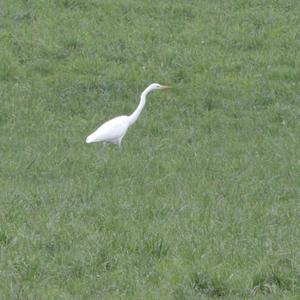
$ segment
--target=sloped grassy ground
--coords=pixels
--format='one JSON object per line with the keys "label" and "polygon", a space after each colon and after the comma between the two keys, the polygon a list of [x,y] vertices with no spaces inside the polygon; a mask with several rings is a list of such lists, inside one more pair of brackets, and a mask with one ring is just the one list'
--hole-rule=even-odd
{"label": "sloped grassy ground", "polygon": [[[0,156],[0,299],[209,299],[298,299],[300,295],[300,211],[299,207],[300,137],[299,4],[294,1],[116,1],[96,0],[30,1],[4,0],[0,5],[0,123],[1,129]],[[138,104],[140,92],[151,82],[173,85],[174,89],[167,93],[151,93],[141,117],[124,138],[121,150],[113,145],[85,144],[85,137],[104,121],[117,115],[131,113]]]}

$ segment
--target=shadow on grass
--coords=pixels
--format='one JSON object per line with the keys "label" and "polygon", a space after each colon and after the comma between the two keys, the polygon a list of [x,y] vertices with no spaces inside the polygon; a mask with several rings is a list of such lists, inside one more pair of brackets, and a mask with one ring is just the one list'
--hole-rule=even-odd
{"label": "shadow on grass", "polygon": [[196,291],[199,295],[203,296],[220,298],[223,297],[228,296],[231,292],[225,284],[221,281],[217,279],[211,278],[209,278],[206,274],[200,273],[196,273],[192,275],[191,281],[191,285],[192,289]]}
{"label": "shadow on grass", "polygon": [[295,293],[297,289],[299,290],[300,277],[291,259],[287,259],[282,259],[278,261],[276,265],[269,269],[269,270],[258,273],[254,276],[252,286],[249,290],[250,295],[263,294],[265,295],[270,294],[277,294],[281,291],[287,291]]}
{"label": "shadow on grass", "polygon": [[296,295],[300,290],[299,285],[300,281],[300,277],[291,260],[288,259],[278,260],[277,265],[269,267],[269,270],[263,271],[254,275],[252,285],[249,289],[233,289],[224,281],[218,278],[211,277],[205,273],[194,273],[191,277],[190,282],[190,286],[200,297],[215,298],[220,298],[237,297],[242,299],[261,295],[268,296],[282,296],[287,292]]}

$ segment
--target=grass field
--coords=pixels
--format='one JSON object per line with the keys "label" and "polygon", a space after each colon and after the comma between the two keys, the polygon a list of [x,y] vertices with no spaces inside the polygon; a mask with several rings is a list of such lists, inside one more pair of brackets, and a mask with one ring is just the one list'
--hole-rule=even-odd
{"label": "grass field", "polygon": [[[167,1],[52,0],[5,0],[0,3],[0,121],[1,130],[0,153],[0,299],[295,299],[300,299],[300,33],[300,2],[289,0]],[[140,92],[153,81],[174,86],[173,91],[152,93],[140,119],[128,132],[120,149],[114,145],[85,144],[85,137],[103,122],[114,116],[131,113],[138,104]]]}

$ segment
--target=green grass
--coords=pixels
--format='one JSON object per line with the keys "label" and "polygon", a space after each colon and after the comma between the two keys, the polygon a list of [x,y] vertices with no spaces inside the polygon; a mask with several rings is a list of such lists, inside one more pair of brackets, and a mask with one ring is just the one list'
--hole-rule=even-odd
{"label": "green grass", "polygon": [[[37,1],[5,0],[0,3],[0,122],[1,130],[0,153],[0,299],[296,299],[300,299],[300,137],[300,66],[299,3],[291,0],[248,1],[240,0],[218,1],[143,1],[73,0]],[[85,137],[103,122],[114,116],[131,113],[138,104],[140,92],[151,82],[173,85],[175,89],[166,93],[156,92],[150,95],[141,117],[124,138],[121,151],[115,145],[85,144]]]}

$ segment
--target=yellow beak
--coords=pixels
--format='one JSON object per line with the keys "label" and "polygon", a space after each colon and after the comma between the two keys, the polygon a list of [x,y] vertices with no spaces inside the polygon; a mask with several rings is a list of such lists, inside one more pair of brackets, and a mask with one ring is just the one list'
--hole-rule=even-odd
{"label": "yellow beak", "polygon": [[160,89],[162,90],[165,89],[171,89],[172,87],[171,86],[161,85]]}

